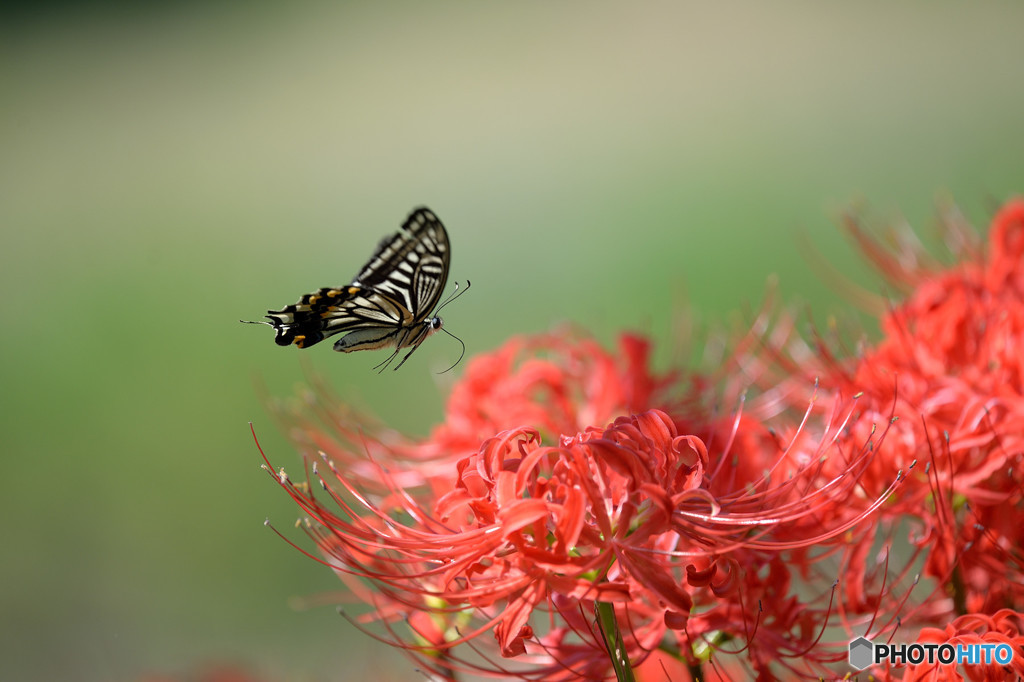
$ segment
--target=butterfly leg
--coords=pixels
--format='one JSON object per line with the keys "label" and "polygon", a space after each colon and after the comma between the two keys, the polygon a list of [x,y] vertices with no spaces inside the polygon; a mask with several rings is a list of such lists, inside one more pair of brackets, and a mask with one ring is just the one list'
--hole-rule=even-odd
{"label": "butterfly leg", "polygon": [[[415,351],[419,346],[418,344],[413,346],[411,350],[407,353],[394,369],[396,371],[404,364]],[[396,356],[398,352],[397,350],[392,357]]]}
{"label": "butterfly leg", "polygon": [[[376,369],[380,368],[378,373],[382,373],[387,367],[399,354],[399,350],[396,350],[392,353],[383,361],[377,365],[372,368],[376,370]],[[404,364],[404,359],[402,361]],[[401,366],[401,363],[398,365]],[[407,354],[406,360],[408,356]]]}

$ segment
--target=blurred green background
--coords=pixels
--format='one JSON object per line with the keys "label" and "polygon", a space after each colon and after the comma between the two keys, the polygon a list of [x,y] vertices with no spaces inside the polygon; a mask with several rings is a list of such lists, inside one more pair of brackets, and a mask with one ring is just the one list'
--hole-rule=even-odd
{"label": "blurred green background", "polygon": [[712,8],[681,3],[190,3],[139,7],[126,3],[28,5],[0,21],[0,274],[4,331],[0,338],[3,453],[0,679],[134,680],[147,673],[184,674],[209,661],[235,661],[276,680],[419,679],[408,664],[355,631],[329,607],[296,611],[289,600],[339,588],[331,573],[289,548],[261,525],[266,516],[286,530],[299,512],[263,473],[246,423],[252,419],[271,458],[297,472],[297,460],[256,396],[255,382],[285,396],[303,379],[301,354],[347,398],[421,434],[442,417],[445,392],[465,366],[438,377],[460,350],[447,336],[434,337],[398,372],[371,372],[382,354],[335,355],[328,344],[303,352],[275,347],[270,329],[240,325],[321,286],[344,284],[415,205],[427,204],[446,222],[453,242],[452,280],[473,280],[473,291],[445,310],[446,325],[477,354],[513,335],[574,321],[607,341],[623,328],[648,330],[668,349],[671,318],[684,302],[705,322],[757,305],[773,272],[785,297],[808,302],[819,320],[844,306],[816,277],[797,245],[803,231],[832,262],[870,284],[835,225],[838,212],[863,199],[882,217],[902,216],[926,229],[938,197],[951,196],[981,225],[997,201],[1024,189],[1024,6],[1006,4],[742,2]]}

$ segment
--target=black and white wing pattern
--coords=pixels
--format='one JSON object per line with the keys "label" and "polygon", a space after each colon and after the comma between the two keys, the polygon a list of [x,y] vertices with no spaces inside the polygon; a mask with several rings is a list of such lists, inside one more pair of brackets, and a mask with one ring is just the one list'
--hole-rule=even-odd
{"label": "black and white wing pattern", "polygon": [[399,232],[382,240],[370,260],[355,277],[352,285],[367,287],[388,295],[404,304],[406,310],[412,314],[414,323],[422,322],[433,309],[440,298],[447,281],[450,258],[450,245],[445,227],[433,212],[425,208],[419,208],[411,214]]}
{"label": "black and white wing pattern", "polygon": [[268,311],[269,324],[275,328],[277,345],[294,345],[305,349],[333,335],[344,334],[334,345],[335,350],[343,352],[382,348],[394,348],[394,353],[382,364],[386,366],[402,348],[413,347],[395,369],[428,337],[442,327],[442,319],[431,315],[446,285],[450,260],[450,245],[445,227],[433,212],[426,208],[418,208],[408,218],[399,231],[381,241],[375,252],[350,285],[337,288],[323,288],[316,292],[304,295],[297,303],[276,311]]}

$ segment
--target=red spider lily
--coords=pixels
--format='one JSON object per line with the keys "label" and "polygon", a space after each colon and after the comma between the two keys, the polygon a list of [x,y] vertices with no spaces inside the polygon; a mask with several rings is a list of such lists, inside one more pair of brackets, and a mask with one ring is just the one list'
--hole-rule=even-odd
{"label": "red spider lily", "polygon": [[[912,479],[900,493],[908,504],[918,504],[916,546],[928,550],[923,568],[946,597],[944,618],[931,614],[932,624],[959,618],[945,630],[953,642],[963,626],[978,631],[976,642],[1006,634],[1006,606],[1017,611],[1024,609],[1024,421],[1024,200],[1007,203],[991,223],[987,252],[963,253],[959,265],[940,272],[895,267],[897,261],[874,251],[884,273],[917,285],[907,300],[883,317],[883,340],[859,362],[853,379],[870,391],[896,375],[908,419],[901,426],[888,455],[917,458],[930,464],[926,478]],[[999,667],[965,667],[967,679],[987,680],[1014,677]],[[1015,675],[1019,678],[1024,664],[1018,618],[1014,621]],[[997,613],[1005,616],[994,620],[982,615]]]}
{"label": "red spider lily", "polygon": [[[388,639],[415,655],[421,665],[444,678],[461,671],[536,679],[594,679],[609,675],[610,661],[592,617],[596,603],[612,604],[627,653],[636,665],[655,649],[668,650],[695,669],[718,652],[743,656],[755,670],[777,665],[809,672],[842,658],[845,642],[821,644],[835,573],[810,601],[794,593],[790,566],[816,562],[871,525],[862,523],[897,484],[894,470],[891,485],[873,493],[872,505],[848,514],[843,503],[851,495],[861,495],[856,478],[870,460],[884,430],[853,452],[834,452],[835,435],[848,424],[853,402],[835,399],[827,415],[771,429],[741,414],[724,425],[699,414],[682,419],[652,405],[673,386],[674,375],[655,375],[647,369],[648,344],[635,336],[622,337],[618,357],[588,340],[552,335],[515,341],[472,362],[449,403],[449,419],[422,443],[348,423],[322,390],[316,400],[320,421],[297,417],[297,435],[318,449],[329,474],[314,465],[309,472],[327,497],[315,496],[312,486],[294,485],[282,471],[276,477],[311,518],[305,526],[324,558],[375,611],[360,621],[381,620]],[[506,664],[479,649],[479,636],[491,631]],[[825,474],[821,462],[833,456],[844,461],[838,473]],[[702,436],[681,433],[679,424],[705,422]],[[459,644],[476,646],[482,660],[455,653]],[[393,629],[397,619],[405,619],[412,637]],[[586,419],[612,420],[604,426],[584,425]],[[350,577],[369,580],[372,591]],[[806,416],[821,410],[812,402]]]}
{"label": "red spider lily", "polygon": [[[745,364],[778,396],[790,396],[792,386],[812,375],[849,393],[860,392],[860,414],[844,437],[860,443],[865,426],[891,411],[899,418],[860,479],[870,489],[884,483],[890,470],[920,464],[877,515],[878,534],[892,544],[905,534],[911,551],[901,558],[906,568],[895,577],[869,562],[871,536],[850,547],[844,559],[846,589],[841,606],[862,609],[873,603],[905,627],[942,625],[962,615],[992,613],[1007,607],[1020,611],[1024,597],[1024,399],[1024,200],[1006,203],[993,220],[986,249],[974,245],[971,232],[958,220],[947,220],[949,240],[958,246],[956,265],[942,268],[904,239],[896,251],[887,250],[851,220],[848,225],[861,247],[893,284],[909,291],[905,302],[890,307],[881,317],[882,339],[853,358],[838,357],[819,342],[814,350],[773,338],[762,355],[748,353]],[[894,584],[908,585],[915,565],[930,579],[923,594],[897,599]],[[875,625],[877,634],[892,626],[882,618]],[[864,505],[862,499],[852,498],[852,505]]]}
{"label": "red spider lily", "polygon": [[[903,418],[888,438],[889,446],[877,461],[902,466],[914,459],[927,463],[922,476],[911,477],[882,518],[916,517],[921,523],[914,544],[927,549],[926,574],[951,587],[951,617],[972,612],[984,613],[1024,602],[1024,526],[1020,516],[1024,509],[1024,325],[1024,200],[1008,202],[992,221],[987,250],[974,249],[960,253],[960,263],[947,269],[914,265],[924,260],[920,253],[907,249],[891,255],[853,226],[861,244],[891,281],[914,287],[906,300],[882,316],[883,337],[846,371],[833,372],[831,378],[865,392],[864,404],[882,405],[891,393],[890,387],[898,386],[898,413]],[[950,226],[959,244],[971,241],[956,222]]]}
{"label": "red spider lily", "polygon": [[[947,270],[900,267],[907,257],[889,257],[879,249],[868,247],[880,269],[894,281],[914,284],[914,290],[906,301],[882,316],[883,339],[865,354],[848,380],[879,397],[890,395],[889,387],[898,381],[901,400],[916,418],[908,420],[907,428],[916,430],[908,440],[913,450],[904,454],[890,448],[890,456],[920,456],[928,451],[919,446],[930,443],[935,451],[944,441],[948,442],[943,462],[936,462],[938,481],[949,484],[951,491],[983,505],[1006,502],[1005,490],[998,492],[984,483],[1018,462],[1024,441],[1024,271],[1024,200],[1008,203],[996,217],[990,233],[988,254],[963,259],[958,265]],[[1019,490],[1019,479],[1004,482]]]}

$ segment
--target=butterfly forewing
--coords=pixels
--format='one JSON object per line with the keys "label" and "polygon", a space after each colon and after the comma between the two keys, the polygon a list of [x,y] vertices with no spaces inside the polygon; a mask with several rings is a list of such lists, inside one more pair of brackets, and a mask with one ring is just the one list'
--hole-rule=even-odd
{"label": "butterfly forewing", "polygon": [[412,213],[398,232],[382,240],[373,255],[349,286],[323,289],[304,296],[296,303],[278,311],[268,311],[267,317],[276,331],[275,341],[280,345],[296,345],[305,349],[332,335],[345,334],[333,347],[342,352],[387,347],[401,348],[418,345],[431,333],[440,327],[440,320],[428,319],[446,284],[450,258],[449,240],[443,225],[430,209],[420,208]]}
{"label": "butterfly forewing", "polygon": [[421,322],[428,316],[438,301],[446,283],[450,257],[450,246],[446,230],[435,214],[427,208],[421,208],[411,214],[399,232],[381,241],[375,253],[355,278],[353,284],[369,287],[402,303],[412,315],[414,322]]}

